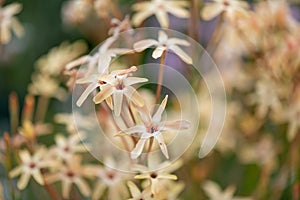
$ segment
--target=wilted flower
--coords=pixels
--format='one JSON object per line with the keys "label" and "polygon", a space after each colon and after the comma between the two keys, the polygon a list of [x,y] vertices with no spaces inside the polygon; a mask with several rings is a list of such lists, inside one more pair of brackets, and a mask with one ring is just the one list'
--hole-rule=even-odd
{"label": "wilted flower", "polygon": [[140,2],[133,5],[132,9],[137,12],[133,15],[132,20],[133,25],[138,26],[147,18],[153,15],[155,15],[162,28],[168,28],[169,26],[169,20],[168,13],[180,18],[187,18],[189,17],[189,13],[185,8],[189,6],[189,2],[187,1],[162,0],[153,0],[145,2]]}
{"label": "wilted flower", "polygon": [[152,58],[156,59],[162,56],[163,52],[166,51],[170,50],[178,56],[185,62],[188,64],[192,64],[192,60],[190,56],[185,53],[178,45],[186,46],[190,46],[189,42],[185,40],[177,38],[168,38],[167,34],[163,31],[159,31],[158,34],[158,40],[151,39],[147,39],[139,41],[134,44],[134,50],[138,52],[144,51],[146,49],[152,46],[156,47],[152,54]]}
{"label": "wilted flower", "polygon": [[147,188],[142,191],[140,191],[140,190],[132,181],[128,181],[127,184],[129,188],[130,192],[132,196],[133,197],[127,200],[142,200],[140,199],[147,200],[154,200],[154,198],[152,198],[152,196],[150,188]]}
{"label": "wilted flower", "polygon": [[45,160],[45,156],[47,152],[45,148],[40,148],[32,155],[26,150],[24,150],[20,151],[19,155],[21,160],[21,165],[13,169],[9,172],[9,177],[13,178],[19,175],[21,175],[17,185],[20,190],[23,190],[27,185],[31,176],[36,180],[36,182],[40,184],[40,185],[44,185],[44,180],[41,171],[42,168],[45,168],[53,166],[56,164],[55,161]]}
{"label": "wilted flower", "polygon": [[137,125],[126,130],[123,130],[118,133],[117,136],[127,135],[131,135],[135,133],[141,133],[140,139],[138,141],[135,147],[131,152],[131,158],[135,159],[140,156],[146,143],[149,139],[153,137],[157,141],[159,145],[161,150],[167,159],[169,157],[167,147],[165,143],[164,138],[162,134],[163,131],[188,129],[190,127],[190,123],[188,121],[182,120],[171,122],[161,122],[162,116],[166,106],[168,98],[168,94],[166,96],[157,110],[152,116],[146,106],[140,109],[139,112],[143,121],[143,125]]}
{"label": "wilted flower", "polygon": [[219,185],[218,185],[214,182],[210,181],[206,181],[203,185],[203,188],[206,193],[208,196],[210,200],[250,200],[253,198],[247,197],[235,197],[233,196],[235,191],[235,187],[232,186],[227,188],[223,191],[222,190]]}
{"label": "wilted flower", "polygon": [[23,27],[22,26],[18,20],[14,15],[18,14],[22,9],[22,5],[18,3],[13,3],[4,7],[0,7],[0,44],[6,44],[10,41],[11,37],[11,33],[10,28],[16,35],[16,36],[20,37],[23,35],[24,31]]}
{"label": "wilted flower", "polygon": [[237,19],[244,16],[247,16],[247,9],[249,6],[247,2],[246,1],[234,0],[213,0],[213,2],[206,3],[202,11],[201,10],[201,15],[204,20],[210,20],[220,14],[224,13],[225,18],[232,20]]}

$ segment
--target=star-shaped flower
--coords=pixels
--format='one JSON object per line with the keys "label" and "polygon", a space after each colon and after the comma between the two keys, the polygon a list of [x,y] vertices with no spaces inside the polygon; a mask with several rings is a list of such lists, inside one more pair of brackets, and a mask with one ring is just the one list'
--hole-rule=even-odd
{"label": "star-shaped flower", "polygon": [[140,189],[131,181],[128,181],[127,184],[129,189],[132,196],[133,197],[127,200],[154,200],[154,198],[152,198],[152,196],[151,191],[149,187],[143,190],[144,191],[140,191]]}
{"label": "star-shaped flower", "polygon": [[138,26],[147,18],[153,15],[155,15],[162,28],[168,28],[169,26],[169,20],[168,13],[169,13],[179,18],[188,18],[190,14],[189,15],[189,11],[185,9],[185,8],[189,6],[189,2],[187,1],[162,0],[161,0],[153,0],[145,2],[140,2],[133,5],[132,9],[137,12],[133,15],[132,20],[133,25]]}
{"label": "star-shaped flower", "polygon": [[156,47],[152,54],[152,58],[156,59],[162,56],[163,52],[166,51],[170,50],[178,56],[185,62],[188,64],[192,64],[192,58],[177,45],[186,46],[190,46],[189,42],[185,40],[177,38],[168,38],[168,35],[163,31],[159,31],[158,34],[158,40],[151,39],[147,39],[139,41],[134,44],[134,50],[138,52],[144,51],[146,49],[152,46]]}
{"label": "star-shaped flower", "polygon": [[225,18],[230,19],[228,20],[233,20],[239,17],[243,16],[247,16],[247,9],[249,6],[247,2],[238,0],[213,0],[213,2],[210,2],[206,3],[202,11],[201,12],[201,17],[205,20],[210,20],[218,15],[222,13],[224,13]]}
{"label": "star-shaped flower", "polygon": [[44,185],[44,180],[41,171],[41,169],[53,166],[56,165],[54,161],[47,160],[46,161],[45,156],[47,152],[45,148],[40,148],[32,155],[26,150],[24,150],[20,151],[19,155],[21,160],[21,165],[13,169],[9,172],[9,177],[12,178],[21,175],[21,176],[17,184],[17,187],[21,190],[23,190],[27,185],[31,176],[32,177],[36,180],[36,182],[40,184],[40,185]]}
{"label": "star-shaped flower", "polygon": [[190,128],[190,124],[187,120],[182,120],[170,122],[161,122],[162,115],[165,109],[168,98],[168,94],[164,99],[152,117],[147,107],[145,106],[139,110],[143,123],[142,125],[137,125],[126,130],[121,131],[115,135],[117,136],[130,135],[137,133],[141,133],[140,138],[135,147],[131,152],[131,159],[135,159],[140,156],[146,143],[149,139],[153,137],[157,141],[159,145],[161,150],[167,159],[169,158],[167,147],[165,143],[164,138],[162,134],[163,131],[174,130],[181,130]]}
{"label": "star-shaped flower", "polygon": [[16,35],[16,36],[20,37],[23,35],[24,31],[23,27],[14,15],[18,14],[22,9],[22,5],[18,3],[13,3],[4,7],[0,7],[0,44],[6,44],[10,41],[11,37],[11,35],[10,28]]}

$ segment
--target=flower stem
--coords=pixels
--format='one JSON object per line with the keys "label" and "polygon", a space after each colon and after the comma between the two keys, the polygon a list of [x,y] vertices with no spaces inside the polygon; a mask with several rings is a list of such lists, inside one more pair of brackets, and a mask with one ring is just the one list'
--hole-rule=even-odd
{"label": "flower stem", "polygon": [[159,101],[160,96],[161,92],[161,90],[163,79],[164,70],[164,66],[166,55],[166,51],[167,50],[163,51],[160,61],[160,65],[158,77],[157,89],[156,90],[156,99],[155,103],[157,104]]}
{"label": "flower stem", "polygon": [[49,98],[44,96],[40,96],[38,100],[37,109],[35,118],[35,122],[43,122],[48,108],[49,102]]}

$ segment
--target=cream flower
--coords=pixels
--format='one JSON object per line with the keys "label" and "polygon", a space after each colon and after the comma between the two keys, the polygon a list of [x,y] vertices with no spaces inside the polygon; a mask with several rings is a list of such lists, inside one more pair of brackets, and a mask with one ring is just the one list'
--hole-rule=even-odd
{"label": "cream flower", "polygon": [[69,199],[70,194],[71,190],[72,184],[75,184],[78,188],[81,193],[85,196],[89,196],[91,192],[88,184],[84,177],[88,177],[85,166],[81,166],[81,157],[77,156],[73,156],[70,160],[67,161],[66,165],[63,165],[58,168],[58,171],[46,176],[44,180],[48,183],[52,183],[54,182],[61,181],[62,183],[62,195],[64,199]]}
{"label": "cream flower", "polygon": [[82,139],[86,138],[84,134],[75,134],[71,135],[67,138],[60,134],[57,134],[55,137],[56,146],[52,149],[52,153],[55,153],[56,156],[63,159],[64,160],[68,160],[72,159],[73,155],[77,153],[82,153],[87,152],[88,147],[87,147],[82,144],[80,144],[81,139]]}
{"label": "cream flower", "polygon": [[128,181],[127,184],[129,189],[132,196],[133,197],[127,200],[154,200],[154,198],[152,198],[152,196],[150,188],[147,188],[142,191],[140,191],[140,190],[132,181]]}
{"label": "cream flower", "polygon": [[143,40],[139,41],[134,44],[134,50],[138,52],[144,51],[146,49],[152,46],[156,47],[152,54],[152,58],[156,59],[162,56],[163,52],[166,51],[170,50],[178,56],[185,62],[188,64],[192,64],[192,58],[183,51],[178,45],[186,46],[190,46],[189,42],[185,40],[177,38],[168,38],[168,35],[163,31],[159,31],[158,34],[158,40],[150,39]]}
{"label": "cream flower", "polygon": [[41,171],[41,169],[53,166],[55,165],[55,161],[45,160],[44,158],[47,152],[45,148],[40,148],[32,155],[26,150],[24,150],[20,151],[19,155],[21,160],[21,165],[13,169],[9,172],[9,177],[12,178],[21,175],[17,185],[20,190],[23,190],[27,185],[31,176],[36,180],[36,182],[40,184],[40,185],[44,185],[44,180]]}
{"label": "cream flower", "polygon": [[161,0],[153,0],[145,2],[140,2],[133,5],[132,9],[137,12],[133,15],[132,20],[133,25],[138,26],[147,18],[153,15],[155,15],[162,28],[168,28],[169,26],[169,20],[168,13],[169,13],[179,18],[188,18],[190,14],[189,15],[189,11],[185,9],[185,8],[189,6],[189,2],[187,1],[162,0]]}
{"label": "cream flower", "polygon": [[123,101],[123,97],[124,95],[136,105],[140,107],[144,105],[143,99],[142,98],[139,94],[131,85],[133,85],[139,83],[147,82],[149,80],[145,78],[133,77],[129,77],[129,73],[133,72],[131,71],[135,71],[138,69],[135,67],[131,67],[130,69],[124,70],[117,70],[112,72],[108,75],[104,75],[99,79],[106,84],[101,87],[101,91],[93,98],[93,101],[97,104],[101,103],[104,100],[112,96],[113,98],[113,107],[115,115],[118,116],[120,115]]}
{"label": "cream flower", "polygon": [[11,37],[11,35],[10,28],[16,35],[16,36],[20,37],[23,35],[24,31],[23,27],[14,15],[18,14],[22,9],[22,5],[18,3],[13,3],[4,7],[0,7],[0,44],[6,44],[10,41]]}
{"label": "cream flower", "polygon": [[242,16],[247,16],[247,9],[249,6],[247,2],[238,0],[213,0],[213,2],[206,3],[202,11],[201,12],[201,17],[205,20],[210,20],[218,15],[222,13],[224,13],[225,18],[230,19],[228,20],[233,20]]}
{"label": "cream flower", "polygon": [[24,120],[22,123],[22,128],[21,126],[18,130],[20,134],[21,135],[25,137],[26,139],[33,140],[38,136],[45,135],[50,133],[52,129],[51,125],[47,124],[34,124],[29,120]]}
{"label": "cream flower", "polygon": [[206,181],[203,186],[203,188],[205,192],[206,193],[210,200],[250,200],[253,198],[247,197],[235,197],[233,196],[235,191],[235,187],[229,187],[223,191],[221,189],[217,184],[211,181]]}
{"label": "cream flower", "polygon": [[103,74],[107,74],[111,60],[118,55],[122,55],[133,51],[131,49],[121,48],[111,48],[111,47],[115,41],[116,41],[117,37],[113,36],[105,40],[105,41],[99,48],[97,52],[93,55],[86,55],[79,58],[71,62],[66,65],[66,70],[70,70],[75,67],[83,64],[87,64],[87,71],[86,75],[90,75],[94,70],[94,68],[97,68],[98,73]]}
{"label": "cream flower", "polygon": [[143,123],[143,125],[137,125],[126,130],[123,130],[116,134],[116,136],[131,135],[135,133],[141,133],[140,138],[135,147],[131,152],[131,159],[135,159],[140,156],[147,141],[152,137],[157,141],[163,154],[164,154],[167,159],[169,158],[167,147],[165,143],[164,138],[162,134],[163,131],[174,130],[181,130],[190,128],[190,124],[187,120],[182,120],[171,122],[161,122],[162,115],[165,109],[168,98],[168,94],[166,96],[157,110],[152,116],[146,106],[139,110]]}
{"label": "cream flower", "polygon": [[129,18],[129,17],[127,14],[124,19],[121,22],[119,19],[115,18],[112,19],[111,22],[112,27],[109,30],[108,34],[113,36],[115,37],[119,36],[120,33],[125,31],[129,31],[133,32]]}

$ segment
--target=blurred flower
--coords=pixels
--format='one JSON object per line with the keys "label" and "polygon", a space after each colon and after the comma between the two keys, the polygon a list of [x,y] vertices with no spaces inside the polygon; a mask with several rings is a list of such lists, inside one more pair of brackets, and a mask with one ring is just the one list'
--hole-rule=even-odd
{"label": "blurred flower", "polygon": [[179,196],[179,194],[183,191],[185,184],[182,182],[177,182],[166,180],[162,180],[161,183],[160,187],[162,188],[159,193],[155,195],[156,200],[157,199],[168,200],[177,200]]}
{"label": "blurred flower", "polygon": [[162,152],[168,160],[169,157],[167,147],[164,141],[164,137],[162,135],[162,131],[187,129],[190,127],[190,123],[188,121],[182,120],[170,122],[161,122],[162,115],[165,109],[168,98],[167,94],[159,107],[155,113],[151,116],[150,112],[146,106],[140,109],[139,112],[143,121],[143,125],[137,125],[126,130],[123,130],[116,134],[118,136],[127,135],[131,135],[135,133],[141,133],[140,138],[135,147],[131,152],[131,159],[135,159],[140,156],[146,143],[149,139],[153,137],[158,143]]}
{"label": "blurred flower", "polygon": [[133,197],[127,200],[142,200],[140,199],[147,200],[153,200],[155,199],[150,196],[152,196],[150,188],[147,188],[142,191],[140,191],[140,190],[132,181],[128,181],[127,184],[129,188],[130,192],[132,196]]}
{"label": "blurred flower", "polygon": [[64,42],[60,45],[51,49],[48,53],[40,58],[39,59],[36,63],[36,68],[43,74],[49,75],[52,76],[59,76],[63,70],[66,64],[77,57],[83,53],[87,50],[87,45],[82,41],[77,41],[73,43]]}
{"label": "blurred flower", "polygon": [[189,6],[189,2],[187,1],[164,0],[163,0],[153,0],[145,2],[140,2],[133,5],[132,8],[136,13],[133,15],[132,20],[133,25],[138,26],[147,18],[153,15],[155,15],[162,28],[168,28],[169,26],[169,20],[168,13],[169,13],[179,18],[188,18],[190,14],[189,15],[189,11],[185,9],[185,8]]}
{"label": "blurred flower", "polygon": [[80,156],[73,156],[71,159],[67,160],[67,161],[66,165],[63,165],[58,168],[58,171],[56,171],[52,174],[47,175],[45,176],[45,180],[47,183],[51,183],[59,181],[63,182],[62,183],[62,195],[64,199],[69,199],[71,192],[72,183],[73,184],[75,184],[78,188],[81,193],[85,196],[89,196],[91,192],[88,184],[84,177],[88,177],[86,173],[86,167],[81,165],[81,160],[82,160]]}
{"label": "blurred flower", "polygon": [[9,177],[12,178],[21,175],[17,185],[20,190],[23,190],[27,185],[31,176],[36,180],[36,182],[40,184],[40,185],[44,185],[44,181],[43,177],[41,173],[41,169],[53,166],[56,164],[55,161],[45,160],[44,159],[47,152],[45,148],[40,148],[32,155],[26,150],[24,150],[20,151],[19,155],[21,160],[21,165],[13,169],[9,172]]}
{"label": "blurred flower", "polygon": [[[153,161],[149,162],[149,166],[147,167],[140,165],[135,165],[132,169],[141,172],[141,174],[135,176],[134,178],[137,179],[146,179],[150,180],[151,190],[151,192],[155,195],[159,194],[164,189],[162,186],[162,181],[167,180],[177,180],[177,176],[171,173],[175,171],[181,167],[183,163],[182,160],[177,160],[176,162],[172,163],[166,161],[162,163],[157,166],[152,166],[154,163]],[[153,167],[154,167],[159,170],[153,170]]]}
{"label": "blurred flower", "polygon": [[108,34],[113,36],[114,37],[118,37],[121,32],[128,31],[133,32],[129,18],[129,17],[127,14],[126,16],[123,20],[123,21],[118,20],[120,19],[114,18],[112,19],[111,22],[112,27],[109,30]]}
{"label": "blurred flower", "polygon": [[225,18],[230,19],[228,20],[233,20],[237,19],[241,17],[247,16],[248,12],[247,13],[247,8],[249,7],[248,3],[246,1],[234,0],[213,0],[213,2],[206,3],[203,8],[201,12],[201,17],[205,20],[210,20],[220,14],[224,13]]}
{"label": "blurred flower", "polygon": [[52,128],[50,124],[32,124],[32,122],[28,120],[24,120],[22,124],[22,127],[19,128],[19,134],[30,140],[32,140],[36,138],[37,136],[49,134],[51,132]]}
{"label": "blurred flower", "polygon": [[211,181],[207,181],[203,184],[203,188],[206,193],[208,196],[210,200],[250,200],[253,198],[247,197],[235,197],[233,196],[235,191],[235,187],[232,186],[227,188],[223,191],[221,190],[220,186],[215,183]]}
{"label": "blurred flower", "polygon": [[300,129],[300,103],[299,98],[300,100],[300,95],[298,95],[299,97],[284,110],[283,113],[281,113],[283,119],[289,123],[288,125],[287,136],[290,142],[291,141],[292,141],[296,135],[298,130]]}
{"label": "blurred flower", "polygon": [[11,35],[10,28],[16,35],[16,36],[20,37],[24,34],[24,30],[21,24],[20,23],[14,15],[18,14],[22,9],[22,5],[18,3],[13,3],[1,8],[1,4],[0,7],[0,44],[7,44],[11,39]]}
{"label": "blurred flower", "polygon": [[138,69],[134,66],[130,68],[126,70],[119,70],[111,72],[109,75],[103,75],[100,79],[101,81],[105,83],[102,87],[100,92],[93,98],[93,101],[97,104],[101,103],[104,100],[110,97],[111,95],[113,98],[113,107],[115,115],[118,116],[120,115],[123,101],[123,94],[135,104],[139,106],[139,107],[144,105],[143,99],[142,98],[139,94],[131,85],[139,83],[147,82],[149,80],[145,78],[133,77],[128,77],[129,73],[130,73],[137,70]]}
{"label": "blurred flower", "polygon": [[178,45],[186,46],[190,46],[189,42],[185,40],[177,38],[168,38],[167,34],[163,31],[159,31],[158,34],[158,40],[151,39],[147,39],[139,41],[134,44],[134,50],[138,52],[144,51],[146,49],[152,46],[156,46],[155,50],[153,51],[152,56],[155,60],[156,59],[162,56],[163,52],[166,51],[171,50],[185,62],[188,64],[192,64],[192,58],[183,51]]}

